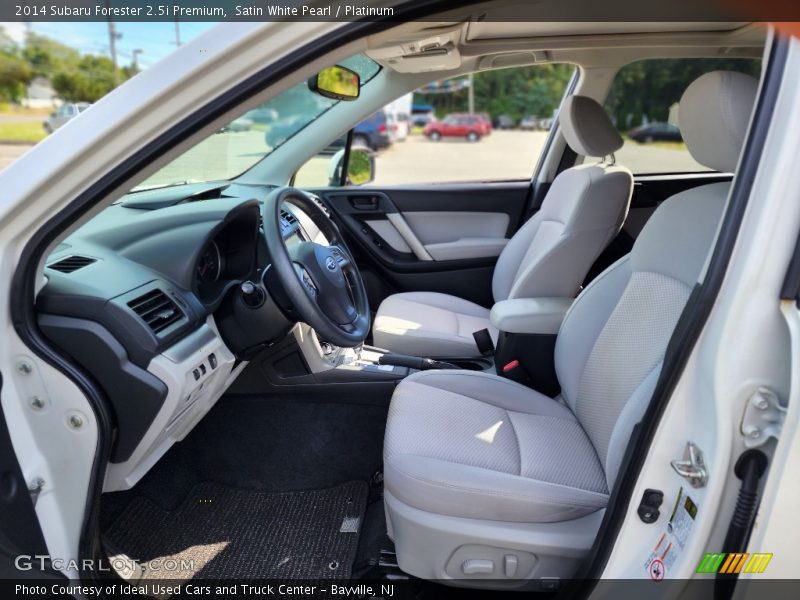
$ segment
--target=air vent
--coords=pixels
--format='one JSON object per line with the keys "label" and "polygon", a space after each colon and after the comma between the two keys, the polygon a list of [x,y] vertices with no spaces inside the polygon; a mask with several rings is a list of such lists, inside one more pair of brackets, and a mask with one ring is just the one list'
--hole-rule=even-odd
{"label": "air vent", "polygon": [[281,209],[280,214],[280,225],[282,236],[285,238],[294,233],[299,226],[296,216],[284,209]]}
{"label": "air vent", "polygon": [[83,256],[74,255],[63,259],[49,265],[48,268],[64,273],[68,274],[96,262],[96,259]]}
{"label": "air vent", "polygon": [[155,289],[129,302],[128,305],[139,317],[143,319],[153,332],[157,334],[163,331],[170,326],[184,318],[183,314],[178,307],[164,292],[159,289]]}
{"label": "air vent", "polygon": [[319,197],[313,194],[307,194],[311,199],[326,215],[330,217],[330,212],[327,207]]}
{"label": "air vent", "polygon": [[297,223],[297,218],[290,212],[282,208],[280,212],[282,220],[285,220],[288,225],[292,226]]}

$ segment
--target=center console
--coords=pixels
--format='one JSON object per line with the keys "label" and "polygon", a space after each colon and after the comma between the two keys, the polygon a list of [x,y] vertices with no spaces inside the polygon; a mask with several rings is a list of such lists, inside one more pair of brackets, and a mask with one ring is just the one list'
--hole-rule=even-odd
{"label": "center console", "polygon": [[495,356],[499,373],[531,387],[544,394],[554,396],[559,393],[560,389],[555,370],[554,357],[556,338],[562,322],[574,299],[557,297],[545,298],[520,298],[497,302],[493,307],[490,314],[490,321],[499,330],[498,341]]}

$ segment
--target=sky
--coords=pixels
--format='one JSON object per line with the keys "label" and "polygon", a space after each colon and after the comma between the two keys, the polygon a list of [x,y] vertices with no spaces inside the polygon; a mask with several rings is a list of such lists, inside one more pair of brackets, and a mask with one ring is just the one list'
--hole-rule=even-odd
{"label": "sky", "polygon": [[[146,68],[176,49],[175,22],[150,22],[146,23],[126,22],[116,22],[117,33],[123,34],[116,42],[119,66],[131,65],[134,49],[141,49],[138,59],[140,68]],[[66,23],[51,22],[30,24],[32,31],[55,39],[78,50],[84,54],[109,54],[109,34],[107,22]],[[179,26],[181,42],[185,42],[216,25],[208,22],[181,22]],[[27,24],[18,22],[6,22],[0,24],[15,41],[23,43]]]}

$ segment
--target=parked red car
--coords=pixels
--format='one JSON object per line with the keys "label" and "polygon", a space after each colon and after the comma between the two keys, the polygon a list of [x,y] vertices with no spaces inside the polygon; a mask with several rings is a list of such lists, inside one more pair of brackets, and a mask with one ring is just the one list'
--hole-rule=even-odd
{"label": "parked red car", "polygon": [[423,131],[424,135],[433,141],[438,141],[443,137],[463,137],[470,141],[478,141],[485,135],[490,134],[490,126],[484,118],[480,115],[464,113],[456,113],[448,115],[443,121],[434,121],[426,125]]}
{"label": "parked red car", "polygon": [[488,135],[492,133],[493,127],[492,119],[489,114],[484,112],[485,113],[478,113],[478,116],[484,119],[486,127],[486,131],[485,135]]}

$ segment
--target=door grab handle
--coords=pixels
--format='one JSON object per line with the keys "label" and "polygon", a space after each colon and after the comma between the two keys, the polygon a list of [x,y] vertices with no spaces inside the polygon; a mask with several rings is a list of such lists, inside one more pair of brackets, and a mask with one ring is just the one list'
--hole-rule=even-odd
{"label": "door grab handle", "polygon": [[353,207],[359,210],[374,210],[378,208],[379,204],[378,198],[375,196],[354,196],[350,198],[350,200]]}

